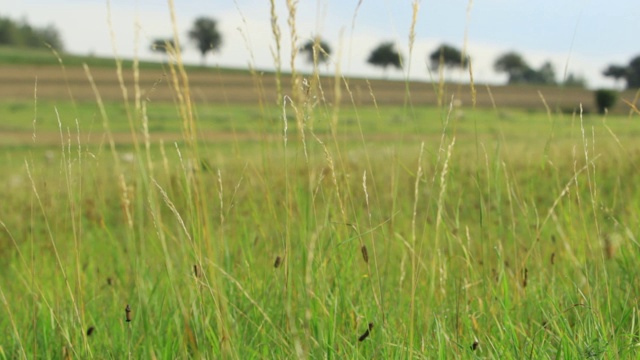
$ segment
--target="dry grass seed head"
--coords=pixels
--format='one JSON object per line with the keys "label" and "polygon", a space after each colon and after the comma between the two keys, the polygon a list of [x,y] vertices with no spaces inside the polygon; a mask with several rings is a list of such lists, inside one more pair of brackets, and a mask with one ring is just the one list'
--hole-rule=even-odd
{"label": "dry grass seed head", "polygon": [[72,357],[68,350],[69,349],[65,346],[63,346],[62,351],[62,359],[66,360],[71,359],[72,359]]}
{"label": "dry grass seed head", "polygon": [[604,248],[606,257],[609,261],[611,259],[615,256],[616,248],[615,244],[614,242],[609,234],[605,234],[604,239]]}

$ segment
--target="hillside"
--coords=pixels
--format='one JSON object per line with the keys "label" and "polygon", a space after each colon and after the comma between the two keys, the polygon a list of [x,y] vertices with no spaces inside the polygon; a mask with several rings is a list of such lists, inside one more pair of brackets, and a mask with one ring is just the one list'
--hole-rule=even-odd
{"label": "hillside", "polygon": [[[55,56],[49,52],[20,50],[0,48],[0,83],[12,85],[0,87],[0,99],[31,99],[34,95],[34,88],[37,78],[37,97],[43,99],[73,99],[81,101],[91,101],[95,98],[82,65],[88,65],[104,99],[117,101],[123,98],[117,78],[113,59],[63,55],[64,72]],[[187,68],[194,97],[197,102],[220,103],[257,104],[261,99],[267,102],[275,102],[277,94],[274,74],[266,72],[253,76],[248,71],[192,66]],[[587,111],[594,109],[592,91],[584,89],[541,86],[488,86],[475,84],[477,107],[518,108],[537,110],[546,110],[542,97],[552,109],[571,111],[582,103]],[[396,105],[405,103],[406,84],[401,81],[353,79],[345,80],[353,94],[354,102],[358,105],[373,104],[370,87],[379,105]],[[167,68],[162,63],[142,62],[138,65],[140,69],[140,86],[145,95],[155,101],[173,101],[173,93],[167,81]],[[410,82],[409,87],[412,105],[437,105],[437,84],[422,82]],[[467,84],[446,84],[443,98],[447,103],[453,94],[465,106],[470,106],[472,102],[471,87]],[[125,81],[128,87],[133,85],[133,61],[123,61]],[[322,78],[322,85],[326,99],[334,99],[333,78]],[[629,108],[620,100],[613,112],[625,112]],[[621,98],[633,101],[635,93],[629,91],[622,93]],[[290,89],[290,75],[283,75],[284,89]],[[342,82],[343,102],[348,101],[346,85]]]}

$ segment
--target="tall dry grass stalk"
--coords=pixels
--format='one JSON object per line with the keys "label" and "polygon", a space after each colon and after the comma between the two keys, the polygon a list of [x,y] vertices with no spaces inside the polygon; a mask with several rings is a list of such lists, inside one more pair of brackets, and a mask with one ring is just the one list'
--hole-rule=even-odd
{"label": "tall dry grass stalk", "polygon": [[[71,148],[72,143],[70,129],[67,128],[67,140],[65,141],[61,120],[57,107],[55,109],[60,134],[62,161],[62,171],[64,174],[64,178],[69,206],[69,211],[72,235],[74,245],[75,267],[75,298],[77,299],[80,315],[80,326],[85,329],[84,296],[81,268],[81,256],[83,245],[82,220],[82,207],[80,199],[84,196],[83,191],[83,184],[82,151],[80,137],[80,128],[77,118],[75,121],[76,127],[77,155],[77,159],[73,160]],[[86,352],[91,355],[91,350],[87,341],[87,337],[83,333],[83,344]],[[78,168],[74,170],[74,165]],[[67,146],[65,151],[65,142]]]}
{"label": "tall dry grass stalk", "polygon": [[[589,141],[585,133],[582,104],[580,104],[580,112],[579,116],[585,160],[585,164],[589,165],[587,169],[587,184],[589,188],[591,204],[593,213],[593,219],[596,230],[596,235],[598,239],[602,237],[602,233],[600,227],[597,214],[598,214],[597,195],[598,197],[596,179],[596,169],[595,162],[589,162]],[[592,151],[595,156],[595,135],[592,138]]]}
{"label": "tall dry grass stalk", "polygon": [[111,132],[109,123],[110,123],[108,114],[100,93],[99,89],[97,87],[92,74],[90,70],[88,65],[84,64],[83,67],[87,78],[94,93],[96,101],[101,117],[103,128],[114,160],[116,173],[121,174],[120,167],[120,162],[119,157],[116,150],[115,143],[113,136]]}
{"label": "tall dry grass stalk", "polygon": [[271,28],[275,43],[275,50],[271,47],[271,51],[274,62],[275,70],[276,70],[275,77],[277,97],[277,104],[280,104],[283,98],[283,93],[281,77],[282,68],[281,51],[281,33],[280,28],[278,24],[278,20],[275,3],[275,0],[270,0],[270,18]]}
{"label": "tall dry grass stalk", "polygon": [[[81,310],[66,270],[58,249],[57,242],[53,234],[53,230],[48,219],[46,209],[40,196],[34,179],[31,172],[29,162],[25,159],[25,168],[31,185],[32,193],[35,198],[44,221],[46,229],[47,236],[55,257],[58,268],[62,275],[73,311],[75,326],[80,329],[82,329],[84,324],[83,318],[81,314]],[[68,344],[73,351],[75,351],[71,341],[68,336],[65,336]],[[46,301],[46,296],[42,299]]]}
{"label": "tall dry grass stalk", "polygon": [[[3,290],[0,286],[0,296],[3,304],[6,310],[7,316],[9,320],[13,333],[14,340],[18,345],[18,356],[22,359],[27,359],[28,357],[23,343],[21,334],[15,321],[13,315],[11,308]],[[19,248],[12,235],[10,238],[18,250]],[[0,221],[0,223],[6,231],[10,234],[4,223]],[[20,252],[19,254],[20,258],[24,261]],[[29,268],[25,266],[25,268]]]}
{"label": "tall dry grass stalk", "polygon": [[[449,169],[449,165],[455,143],[455,137],[453,137],[447,148],[445,160],[441,171],[440,182],[440,190],[437,203],[436,225],[434,239],[435,237],[435,248],[439,254],[441,250],[440,244],[441,240],[441,233],[442,215],[444,211],[444,206],[447,184],[447,177]],[[445,285],[443,280],[446,280],[447,272],[444,262],[440,262],[438,271],[441,275],[440,280],[440,291],[444,297],[445,295]],[[433,277],[436,272],[437,261],[434,261]]]}
{"label": "tall dry grass stalk", "polygon": [[423,170],[422,165],[422,158],[424,151],[424,143],[422,141],[418,158],[418,165],[415,177],[414,190],[414,199],[411,226],[411,244],[410,248],[411,254],[411,283],[410,318],[409,334],[410,344],[409,348],[411,352],[413,352],[415,335],[415,324],[416,296],[418,285],[418,277],[419,271],[417,266],[419,253],[416,253],[417,237],[416,231],[417,213],[419,198],[419,188]]}
{"label": "tall dry grass stalk", "polygon": [[463,46],[461,54],[463,65],[467,60],[468,64],[470,82],[469,84],[471,92],[472,107],[475,108],[476,105],[477,95],[474,82],[473,69],[473,62],[471,58],[467,56],[468,52],[468,47],[469,29],[471,18],[471,12],[473,5],[473,0],[469,0],[467,5],[465,26],[464,35]]}
{"label": "tall dry grass stalk", "polygon": [[415,28],[417,24],[418,15],[419,11],[420,0],[414,0],[412,3],[412,17],[410,26],[408,44],[409,50],[408,55],[407,68],[405,82],[405,101],[404,99],[405,106],[409,105],[409,106],[413,107],[411,100],[410,81],[409,79],[411,71],[413,54],[416,32],[415,34]]}
{"label": "tall dry grass stalk", "polygon": [[331,174],[331,178],[336,194],[336,199],[339,205],[339,209],[342,216],[342,220],[344,223],[348,223],[348,218],[346,212],[346,208],[342,197],[338,180],[336,173],[336,168],[333,156],[324,142],[313,132],[313,135],[324,151],[325,159],[330,170]]}
{"label": "tall dry grass stalk", "polygon": [[[288,123],[286,107],[287,105],[287,100],[294,107],[293,101],[289,96],[285,95],[282,102],[283,135],[283,148],[285,175],[284,173],[285,183],[285,202],[287,205],[287,209],[290,209],[291,199],[290,188],[291,188],[289,176],[288,135]],[[290,285],[289,281],[290,277],[290,266],[291,238],[290,234],[291,230],[291,217],[288,210],[287,210],[285,218],[284,235],[282,242],[284,249],[284,276],[285,280],[284,285],[285,289],[290,289]]]}
{"label": "tall dry grass stalk", "polygon": [[300,79],[298,76],[296,69],[296,63],[298,44],[298,38],[296,24],[297,8],[298,4],[298,0],[286,0],[287,9],[288,13],[288,18],[287,22],[289,27],[291,52],[290,57],[291,79],[291,83],[293,94],[294,102],[298,102],[297,94],[300,90]]}
{"label": "tall dry grass stalk", "polygon": [[[45,42],[45,44],[49,49],[57,60],[63,75],[64,80],[68,95],[71,102],[75,111],[76,107],[77,106],[75,98],[72,91],[67,73],[66,67],[58,51],[49,44]],[[37,90],[37,86],[34,90],[35,91]],[[37,76],[36,78],[36,84],[37,82]]]}
{"label": "tall dry grass stalk", "polygon": [[[254,89],[258,94],[258,104],[262,114],[266,114],[267,110],[267,106],[271,104],[270,94],[265,89],[263,79],[263,74],[257,70],[255,64],[256,64],[253,47],[250,36],[248,22],[236,1],[234,1],[237,10],[244,25],[244,29],[238,28],[250,58],[248,65],[249,72],[254,82]],[[278,62],[276,73],[276,79],[277,87],[276,102],[278,105],[281,101],[281,82],[280,75],[281,71],[280,58],[280,40],[278,37],[277,44],[278,52],[274,52],[271,48],[273,59]],[[276,21],[275,26],[279,35],[279,29],[277,26],[277,16],[274,20]],[[271,10],[275,11],[275,8]]]}
{"label": "tall dry grass stalk", "polygon": [[384,327],[386,324],[386,316],[385,312],[382,288],[379,271],[378,257],[376,243],[373,228],[373,224],[369,199],[369,191],[368,193],[366,170],[363,173],[362,184],[365,200],[368,224],[369,228],[370,242],[373,252],[373,264],[375,272],[375,277],[378,281],[377,286],[378,284],[377,292],[374,283],[374,275],[369,262],[368,251],[363,236],[358,233],[358,237],[360,240],[361,250],[367,269],[367,273],[371,287],[372,295],[381,315]]}
{"label": "tall dry grass stalk", "polygon": [[124,79],[122,61],[121,57],[119,55],[116,43],[116,37],[112,19],[111,5],[111,1],[107,0],[107,25],[109,29],[111,42],[116,68],[116,73],[121,92],[123,99],[123,104],[129,124],[133,143],[137,151],[138,147],[138,141],[135,130],[132,112],[130,107],[129,92]]}
{"label": "tall dry grass stalk", "polygon": [[[222,252],[225,246],[224,232],[219,232],[219,237],[212,237],[209,210],[204,188],[207,185],[202,182],[191,171],[185,174],[187,182],[187,189],[192,199],[189,222],[194,237],[195,261],[201,267],[204,263],[204,258],[213,259],[219,263],[222,258]],[[183,122],[183,131],[189,154],[187,162],[196,167],[201,163],[197,140],[197,127],[195,113],[188,76],[183,62],[179,40],[178,24],[173,0],[169,0],[169,5],[175,45],[175,62],[169,62],[172,83],[178,102],[179,112]],[[222,353],[225,357],[235,357],[235,340],[230,324],[230,319],[227,296],[221,283],[221,277],[203,268],[203,275],[209,283],[210,295],[215,305],[215,315]],[[201,326],[206,327],[206,323],[203,317]],[[223,207],[218,211],[223,212]],[[201,298],[202,303],[205,298]]]}
{"label": "tall dry grass stalk", "polygon": [[34,88],[34,111],[32,123],[32,127],[33,131],[32,136],[32,142],[35,143],[36,141],[36,134],[37,112],[37,90],[38,80],[36,75],[35,79]]}

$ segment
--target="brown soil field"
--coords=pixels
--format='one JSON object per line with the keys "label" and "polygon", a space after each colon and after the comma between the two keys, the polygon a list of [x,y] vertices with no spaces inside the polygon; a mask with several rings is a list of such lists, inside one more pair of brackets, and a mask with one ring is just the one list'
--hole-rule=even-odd
{"label": "brown soil field", "polygon": [[[63,100],[73,98],[78,101],[94,101],[95,97],[84,70],[80,67],[69,67],[64,72],[60,66],[4,65],[0,67],[0,99],[33,99],[37,77],[37,95],[39,99]],[[275,77],[273,73],[261,73],[254,77],[247,73],[229,73],[213,69],[209,71],[193,71],[188,74],[193,97],[197,102],[241,104],[258,104],[260,100],[275,103],[277,95]],[[544,98],[552,110],[572,111],[582,103],[587,111],[595,111],[593,92],[584,89],[543,86],[487,86],[475,83],[476,105],[480,107],[517,108],[532,110],[545,110]],[[344,81],[348,84],[356,105],[368,105],[373,103],[369,88],[373,90],[377,103],[381,105],[404,105],[406,84],[400,81],[354,79],[345,79],[341,84],[344,103],[350,101]],[[173,101],[174,95],[167,72],[160,70],[141,70],[139,83],[144,96],[153,101]],[[117,101],[122,100],[122,93],[114,68],[95,68],[90,70],[103,99]],[[411,82],[409,86],[412,105],[437,105],[437,85],[425,82]],[[446,84],[444,98],[447,103],[453,94],[465,106],[472,106],[472,91],[470,85]],[[326,77],[321,80],[326,100],[333,101],[334,79]],[[130,98],[133,93],[134,80],[132,69],[124,69],[124,78]],[[630,108],[620,100],[612,112],[627,113]],[[636,95],[632,90],[621,93],[621,98],[633,102]],[[290,89],[290,75],[282,75],[284,89]]]}

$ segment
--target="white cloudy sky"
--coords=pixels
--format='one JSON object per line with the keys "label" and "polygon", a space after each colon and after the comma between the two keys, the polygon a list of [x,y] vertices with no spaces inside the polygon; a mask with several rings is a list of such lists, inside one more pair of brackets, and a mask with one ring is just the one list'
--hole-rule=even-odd
{"label": "white cloudy sky", "polygon": [[[564,69],[587,78],[590,87],[613,85],[613,81],[602,76],[601,70],[611,63],[625,64],[640,51],[636,46],[640,27],[640,4],[635,0],[474,0],[468,13],[469,0],[420,0],[410,77],[415,79],[429,80],[425,59],[439,44],[445,42],[461,48],[468,30],[468,51],[473,59],[475,81],[495,83],[504,82],[506,78],[494,72],[491,66],[496,57],[509,50],[520,52],[534,68],[548,60],[552,61],[559,78],[564,74]],[[345,74],[380,78],[382,71],[366,64],[366,59],[372,48],[384,40],[395,41],[402,52],[407,55],[413,0],[298,0],[297,31],[301,42],[318,33],[332,45],[336,60]],[[261,69],[273,69],[271,50],[275,46],[271,32],[269,0],[174,0],[179,32],[186,61],[199,63],[199,52],[188,41],[186,34],[195,17],[204,15],[217,19],[224,42],[220,52],[208,58],[208,63],[224,66],[245,67],[250,63]],[[79,54],[113,55],[106,0],[0,0],[0,16],[23,19],[36,26],[55,25],[60,31],[67,50]],[[135,29],[140,28],[138,47],[140,58],[159,59],[147,49],[152,38],[172,36],[172,28],[168,0],[110,0],[111,16],[118,55],[132,57],[136,50]],[[275,0],[281,30],[283,34],[283,57],[286,70],[291,49],[287,17],[286,0]],[[463,81],[469,75],[454,72],[448,76]],[[302,69],[309,69],[301,57],[295,65]],[[403,73],[390,71],[389,77],[400,77]]]}

